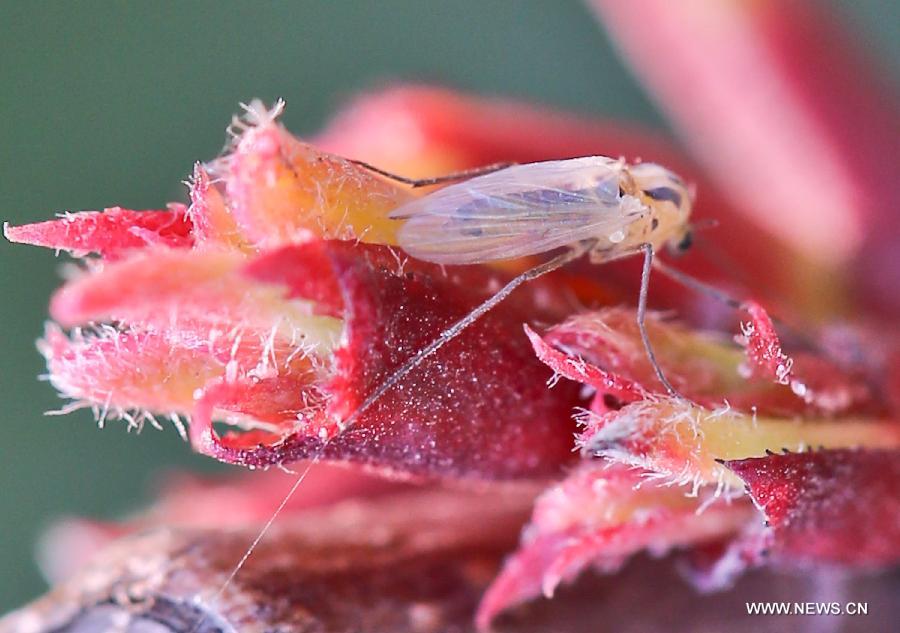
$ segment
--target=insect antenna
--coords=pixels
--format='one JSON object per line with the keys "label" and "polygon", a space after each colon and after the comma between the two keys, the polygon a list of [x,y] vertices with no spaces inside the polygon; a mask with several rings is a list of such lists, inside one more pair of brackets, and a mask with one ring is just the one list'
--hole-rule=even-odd
{"label": "insect antenna", "polygon": [[702,253],[709,261],[713,265],[739,284],[745,287],[753,286],[752,280],[748,277],[746,270],[742,269],[732,255],[722,248],[718,242],[705,236],[704,231],[718,227],[720,223],[714,219],[704,219],[691,225],[694,235],[694,249]]}
{"label": "insect antenna", "polygon": [[[406,361],[372,392],[365,399],[341,425],[344,430],[350,428],[359,418],[366,411],[386,393],[423,362],[509,296],[514,290],[524,283],[549,273],[582,256],[595,245],[596,240],[591,239],[582,241],[568,250],[545,262],[525,271],[510,281],[498,291],[444,331],[428,345],[420,350]],[[211,599],[210,606],[218,601],[270,529],[281,512],[299,488],[314,465],[318,463],[335,435],[319,446],[304,469],[300,472],[289,490],[269,519],[260,530],[236,565]],[[190,633],[197,633],[205,618],[200,618]]]}
{"label": "insect antenna", "polygon": [[690,227],[693,232],[703,231],[719,227],[720,223],[718,219],[712,218],[705,218],[700,220],[692,222],[691,223]]}
{"label": "insect antenna", "polygon": [[488,165],[428,178],[415,179],[392,173],[365,162],[357,160],[350,160],[350,162],[384,177],[416,188],[464,180],[502,170],[516,164],[509,162],[500,162]]}
{"label": "insect antenna", "polygon": [[[657,259],[654,263],[654,267],[665,275],[684,286],[697,292],[711,297],[736,310],[744,310],[745,303],[734,298],[719,289],[696,278],[684,272],[670,266]],[[833,354],[822,347],[821,343],[804,331],[774,314],[769,314],[774,324],[775,324],[790,336],[794,343],[825,357],[832,358]]]}
{"label": "insect antenna", "polygon": [[715,287],[700,280],[690,275],[672,267],[657,258],[653,263],[653,267],[660,271],[663,274],[684,286],[697,292],[711,297],[734,309],[738,310],[742,309],[743,303]]}

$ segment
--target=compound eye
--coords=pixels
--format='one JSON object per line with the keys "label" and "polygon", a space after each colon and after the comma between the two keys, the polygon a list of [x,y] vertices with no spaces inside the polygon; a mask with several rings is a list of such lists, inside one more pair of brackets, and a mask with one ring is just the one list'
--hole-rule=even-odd
{"label": "compound eye", "polygon": [[687,231],[682,238],[680,242],[677,243],[676,249],[679,253],[683,253],[690,249],[693,243],[693,235],[691,231]]}
{"label": "compound eye", "polygon": [[671,201],[675,206],[680,208],[682,203],[682,196],[676,189],[665,186],[658,187],[644,190],[645,195],[656,201]]}

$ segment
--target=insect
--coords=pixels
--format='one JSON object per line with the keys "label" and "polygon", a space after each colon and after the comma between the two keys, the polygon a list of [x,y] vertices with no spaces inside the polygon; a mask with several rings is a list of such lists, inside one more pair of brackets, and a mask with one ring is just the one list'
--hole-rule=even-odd
{"label": "insect", "polygon": [[631,164],[601,155],[516,165],[501,164],[435,178],[417,180],[395,175],[363,162],[354,162],[380,175],[416,187],[459,181],[395,209],[388,217],[403,222],[398,231],[398,245],[415,258],[439,264],[477,264],[538,254],[565,247],[565,252],[519,275],[402,365],[364,401],[345,423],[349,424],[419,364],[505,298],[519,285],[556,269],[586,254],[596,264],[644,253],[637,319],[643,345],[659,380],[670,394],[677,395],[656,360],[645,326],[646,305],[654,253],[665,246],[679,253],[688,249],[693,239],[689,222],[694,197],[683,180],[669,170],[655,163]]}

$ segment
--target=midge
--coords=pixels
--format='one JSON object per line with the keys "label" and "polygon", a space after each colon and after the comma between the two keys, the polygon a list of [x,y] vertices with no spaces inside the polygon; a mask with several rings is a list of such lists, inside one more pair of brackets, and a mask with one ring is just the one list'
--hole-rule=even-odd
{"label": "midge", "polygon": [[349,425],[381,396],[438,349],[503,300],[519,285],[552,271],[586,254],[596,264],[642,253],[644,258],[637,314],[637,321],[643,345],[657,376],[670,394],[678,395],[657,363],[645,326],[646,303],[654,253],[665,246],[679,253],[692,245],[690,219],[693,197],[685,183],[671,171],[655,163],[630,164],[601,155],[516,165],[503,164],[422,180],[405,178],[359,161],[353,161],[377,174],[416,187],[456,182],[393,210],[388,217],[403,222],[398,231],[398,245],[415,258],[439,264],[477,264],[538,254],[565,247],[566,251],[518,276],[402,365],[364,401],[345,423]]}

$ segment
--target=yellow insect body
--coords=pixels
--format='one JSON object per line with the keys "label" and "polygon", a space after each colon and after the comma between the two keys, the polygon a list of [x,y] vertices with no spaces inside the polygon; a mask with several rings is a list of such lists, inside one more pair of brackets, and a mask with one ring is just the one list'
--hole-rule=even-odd
{"label": "yellow insect body", "polygon": [[511,166],[451,185],[395,209],[388,217],[405,222],[398,231],[398,244],[415,258],[445,264],[473,264],[537,254],[561,247],[592,241],[591,257],[595,261],[604,261],[635,252],[648,243],[655,250],[666,244],[676,246],[686,239],[692,199],[683,182],[670,171],[656,164],[644,163],[630,166],[622,160],[595,156]]}

